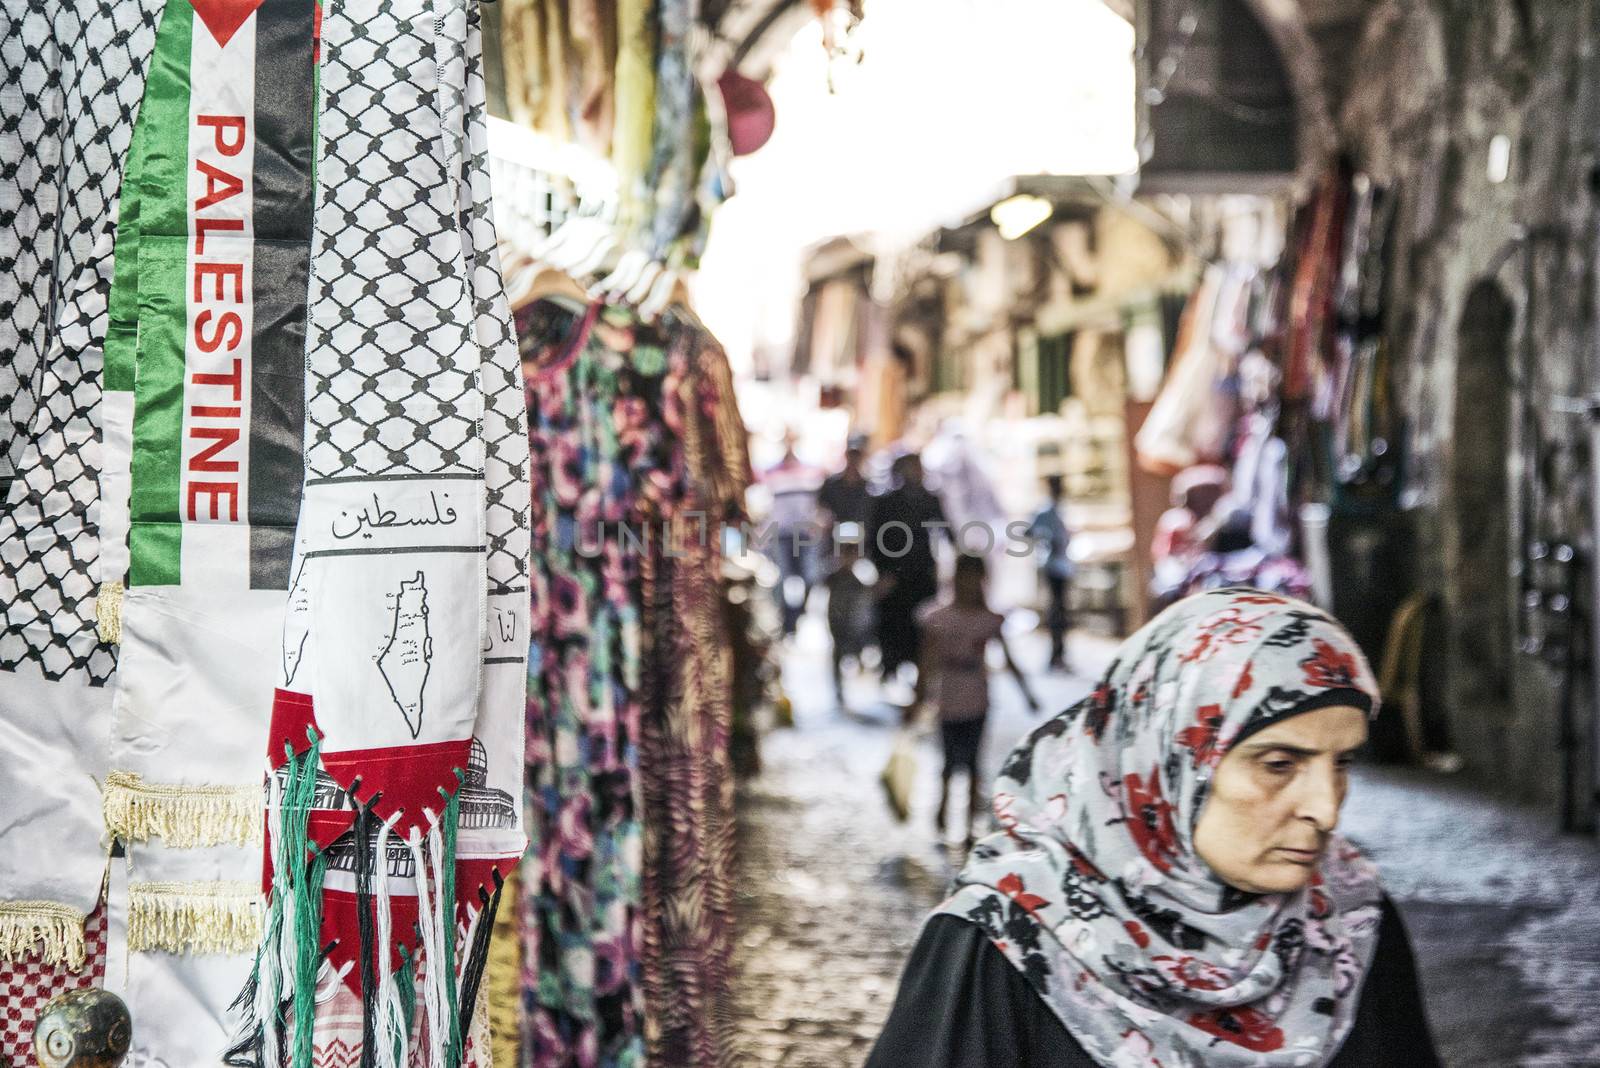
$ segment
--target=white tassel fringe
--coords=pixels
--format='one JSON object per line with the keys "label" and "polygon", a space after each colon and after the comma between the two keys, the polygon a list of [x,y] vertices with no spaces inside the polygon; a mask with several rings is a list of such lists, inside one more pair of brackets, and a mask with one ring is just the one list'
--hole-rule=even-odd
{"label": "white tassel fringe", "polygon": [[65,964],[68,970],[75,973],[83,968],[86,957],[84,926],[87,917],[81,912],[63,904],[45,901],[0,901],[0,960],[18,961],[37,956],[42,963],[53,966]]}
{"label": "white tassel fringe", "polygon": [[173,848],[191,848],[230,844],[244,845],[259,844],[262,836],[261,791],[258,786],[198,786],[147,783],[136,773],[113,771],[107,775],[102,800],[103,815],[108,832],[124,841],[143,842],[157,836]]}
{"label": "white tassel fringe", "polygon": [[259,887],[240,881],[164,882],[134,883],[129,884],[128,946],[131,951],[159,950],[175,953],[216,954],[239,954],[251,952],[261,941],[264,909]]}

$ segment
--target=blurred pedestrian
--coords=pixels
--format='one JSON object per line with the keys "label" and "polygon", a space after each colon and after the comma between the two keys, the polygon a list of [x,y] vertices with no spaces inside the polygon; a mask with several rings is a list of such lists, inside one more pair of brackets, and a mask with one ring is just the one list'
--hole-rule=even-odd
{"label": "blurred pedestrian", "polygon": [[942,528],[948,538],[948,525],[939,499],[924,485],[920,457],[912,452],[896,458],[891,469],[892,487],[873,501],[868,539],[869,557],[879,575],[877,628],[883,680],[894,680],[903,665],[919,663],[918,609],[938,593],[937,565],[933,549],[933,531]]}
{"label": "blurred pedestrian", "polygon": [[969,437],[961,419],[951,418],[943,421],[937,434],[920,453],[930,485],[934,487],[953,529],[963,531],[972,525],[985,525],[992,533],[1004,530],[1007,515],[1000,503],[995,485],[985,469],[980,449]]}
{"label": "blurred pedestrian", "polygon": [[785,452],[780,461],[762,473],[762,481],[773,495],[769,517],[773,538],[773,558],[779,570],[779,583],[776,591],[785,636],[793,635],[804,613],[815,574],[817,550],[822,535],[817,512],[817,496],[821,479],[820,470],[798,459],[792,434],[785,440]]}
{"label": "blurred pedestrian", "polygon": [[1438,1068],[1414,961],[1401,919],[1370,860],[1335,832],[1354,754],[1365,742],[1379,690],[1356,644],[1336,622],[1306,603],[1234,587],[1183,600],[1124,642],[1092,695],[1035,729],[1007,760],[993,796],[1001,829],[972,850],[952,895],[921,928],[890,1017],[866,1068],[1058,1068],[1304,1066],[1315,1068]]}
{"label": "blurred pedestrian", "polygon": [[951,781],[958,772],[967,774],[969,793],[966,834],[968,845],[980,802],[979,752],[990,706],[987,649],[995,641],[1003,653],[1005,664],[1020,688],[1030,709],[1037,711],[1039,707],[1026,678],[1017,665],[1002,634],[1003,616],[989,609],[985,594],[986,566],[983,558],[964,554],[957,558],[951,599],[924,608],[921,614],[922,656],[913,705],[914,714],[918,714],[930,697],[936,707],[944,756],[940,802],[935,819],[940,833],[945,834]]}
{"label": "blurred pedestrian", "polygon": [[843,667],[846,660],[853,660],[858,664],[870,640],[873,621],[873,590],[869,577],[873,569],[864,559],[859,541],[839,542],[832,557],[832,569],[824,580],[828,594],[827,615],[832,647],[833,683],[838,706],[844,709]]}
{"label": "blurred pedestrian", "polygon": [[863,539],[870,516],[872,502],[868,480],[865,471],[865,440],[858,436],[852,436],[847,445],[841,470],[827,477],[822,483],[817,500],[823,518],[832,533],[829,541]]}
{"label": "blurred pedestrian", "polygon": [[1070,671],[1066,658],[1066,637],[1070,624],[1068,593],[1073,567],[1069,551],[1071,536],[1063,515],[1063,481],[1061,475],[1050,475],[1045,479],[1048,497],[1034,516],[1027,530],[1027,536],[1032,543],[1039,572],[1047,587],[1049,600],[1046,621],[1050,636],[1049,670]]}

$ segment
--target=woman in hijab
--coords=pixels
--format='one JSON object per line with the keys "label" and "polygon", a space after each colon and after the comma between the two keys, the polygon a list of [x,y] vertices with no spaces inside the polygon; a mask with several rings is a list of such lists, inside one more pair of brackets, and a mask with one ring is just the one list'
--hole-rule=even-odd
{"label": "woman in hijab", "polygon": [[1310,605],[1257,591],[1225,588],[1182,600],[1128,640],[1092,695],[1035,730],[1009,757],[995,788],[994,809],[1002,830],[977,844],[950,897],[926,923],[868,1068],[1288,1068],[1436,1068],[1408,937],[1371,864],[1334,830],[1346,790],[1348,766],[1378,706],[1378,688],[1360,652],[1342,628]]}

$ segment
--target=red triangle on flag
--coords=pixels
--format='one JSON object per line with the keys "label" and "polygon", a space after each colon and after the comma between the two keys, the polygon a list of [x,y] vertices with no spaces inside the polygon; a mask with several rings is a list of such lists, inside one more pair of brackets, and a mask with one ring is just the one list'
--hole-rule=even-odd
{"label": "red triangle on flag", "polygon": [[225,47],[233,35],[242,25],[261,5],[264,0],[190,0],[193,9],[220,45]]}

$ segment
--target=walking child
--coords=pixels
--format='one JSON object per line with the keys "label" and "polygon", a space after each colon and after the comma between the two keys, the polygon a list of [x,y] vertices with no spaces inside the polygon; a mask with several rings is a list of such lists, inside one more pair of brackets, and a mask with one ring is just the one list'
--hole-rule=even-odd
{"label": "walking child", "polygon": [[940,803],[935,819],[941,833],[945,831],[951,780],[958,771],[968,776],[969,801],[966,834],[969,845],[981,795],[977,764],[989,707],[987,649],[991,640],[999,643],[1008,670],[1016,680],[1032,712],[1040,707],[1001,632],[1003,617],[988,608],[985,592],[986,568],[982,558],[963,554],[957,558],[951,599],[929,607],[922,614],[922,661],[918,674],[913,709],[919,709],[930,699],[937,707],[944,758]]}

